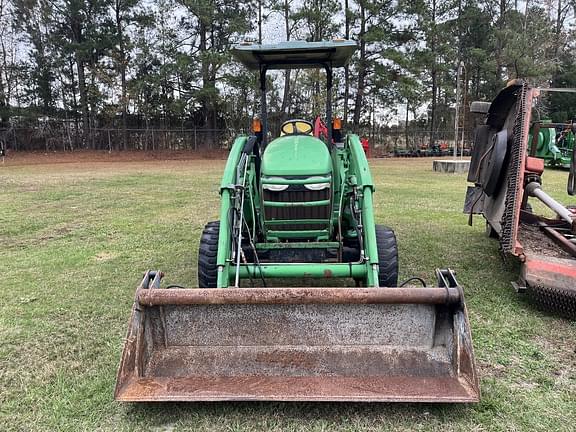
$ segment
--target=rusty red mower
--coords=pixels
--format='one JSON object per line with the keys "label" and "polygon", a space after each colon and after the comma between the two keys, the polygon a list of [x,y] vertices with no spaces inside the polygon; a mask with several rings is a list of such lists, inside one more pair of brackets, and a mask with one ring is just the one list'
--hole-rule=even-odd
{"label": "rusty red mower", "polygon": [[[545,192],[542,176],[544,169],[544,160],[537,158],[537,140],[530,139],[535,129],[542,127],[541,123],[533,118],[533,106],[541,92],[562,90],[532,88],[522,81],[512,81],[491,103],[472,103],[472,112],[486,114],[486,122],[475,130],[475,142],[467,180],[475,185],[468,188],[465,204],[465,212],[471,214],[482,214],[486,220],[487,235],[499,239],[500,248],[504,255],[516,257],[521,262],[521,272],[518,281],[512,284],[517,291],[527,293],[530,299],[542,308],[576,320],[576,230],[574,209],[562,204]],[[536,199],[556,216],[546,217],[535,214],[530,203]],[[576,170],[573,157],[567,189],[569,195],[573,195]]]}

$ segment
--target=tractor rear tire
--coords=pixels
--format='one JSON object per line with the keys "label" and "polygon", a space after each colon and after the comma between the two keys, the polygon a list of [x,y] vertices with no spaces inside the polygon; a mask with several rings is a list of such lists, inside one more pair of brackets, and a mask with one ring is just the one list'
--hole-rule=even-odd
{"label": "tractor rear tire", "polygon": [[200,288],[217,288],[217,275],[218,271],[217,266],[217,257],[220,221],[213,221],[206,224],[201,236],[198,257],[198,284]]}
{"label": "tractor rear tire", "polygon": [[393,230],[387,227],[380,225],[375,226],[379,265],[379,287],[396,287],[398,283],[398,252],[396,238]]}

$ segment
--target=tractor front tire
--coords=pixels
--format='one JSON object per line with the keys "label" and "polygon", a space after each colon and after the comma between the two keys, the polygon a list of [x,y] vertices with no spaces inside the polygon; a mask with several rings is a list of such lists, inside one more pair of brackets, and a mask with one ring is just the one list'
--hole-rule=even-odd
{"label": "tractor front tire", "polygon": [[380,225],[375,226],[379,265],[379,287],[396,287],[398,283],[398,252],[396,238],[393,230],[387,227]]}
{"label": "tractor front tire", "polygon": [[217,288],[217,257],[220,221],[213,221],[206,224],[201,236],[198,257],[198,284],[200,288]]}

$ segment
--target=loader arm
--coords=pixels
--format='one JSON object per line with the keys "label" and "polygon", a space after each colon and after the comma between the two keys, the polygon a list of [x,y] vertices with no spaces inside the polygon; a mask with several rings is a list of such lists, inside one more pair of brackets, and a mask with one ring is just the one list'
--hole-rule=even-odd
{"label": "loader arm", "polygon": [[361,191],[361,205],[363,222],[364,242],[367,255],[367,272],[368,286],[378,287],[378,256],[375,227],[375,221],[373,211],[373,193],[375,190],[366,155],[361,144],[358,136],[352,134],[348,136],[348,145],[351,165],[350,172],[354,176],[358,186]]}

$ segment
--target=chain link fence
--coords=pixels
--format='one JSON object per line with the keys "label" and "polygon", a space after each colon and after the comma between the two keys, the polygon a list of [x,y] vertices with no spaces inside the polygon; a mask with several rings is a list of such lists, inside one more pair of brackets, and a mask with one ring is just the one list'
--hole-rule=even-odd
{"label": "chain link fence", "polygon": [[[19,151],[40,151],[49,152],[83,150],[81,149],[116,151],[152,151],[213,150],[229,148],[237,134],[246,131],[237,131],[230,129],[163,129],[157,128],[139,129],[99,128],[90,130],[84,134],[72,124],[58,123],[27,127],[13,127],[6,129],[0,129],[0,149]],[[391,156],[420,156],[430,154],[452,154],[454,145],[454,130],[437,130],[431,135],[430,131],[409,129],[405,130],[379,127],[367,130],[359,136],[368,138],[372,156],[378,157]],[[465,130],[459,137],[458,153],[468,154],[473,141],[473,130]]]}
{"label": "chain link fence", "polygon": [[115,129],[102,128],[90,130],[85,134],[74,128],[58,125],[59,126],[21,127],[14,127],[6,129],[0,129],[0,148],[16,151],[43,151],[47,152],[62,151],[71,151],[81,149],[117,151],[123,150],[136,151],[161,151],[165,150],[176,151],[181,150],[220,149],[229,147],[235,136],[235,131],[220,129]]}

